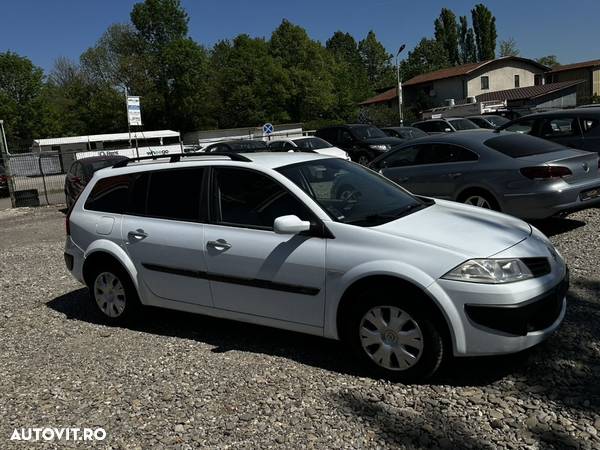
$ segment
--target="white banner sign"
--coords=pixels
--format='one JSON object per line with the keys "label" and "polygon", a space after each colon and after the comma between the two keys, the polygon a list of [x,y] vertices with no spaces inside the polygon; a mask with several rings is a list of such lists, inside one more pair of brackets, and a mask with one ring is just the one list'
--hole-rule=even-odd
{"label": "white banner sign", "polygon": [[76,159],[94,156],[112,156],[116,155],[125,156],[131,158],[135,158],[139,152],[139,157],[152,156],[158,156],[170,154],[178,154],[182,152],[180,144],[172,144],[174,145],[169,145],[149,147],[141,147],[137,150],[134,148],[114,150],[103,150],[89,151],[76,153]]}
{"label": "white banner sign", "polygon": [[140,98],[136,96],[127,96],[127,106],[128,122],[130,126],[141,126],[142,124],[141,113]]}

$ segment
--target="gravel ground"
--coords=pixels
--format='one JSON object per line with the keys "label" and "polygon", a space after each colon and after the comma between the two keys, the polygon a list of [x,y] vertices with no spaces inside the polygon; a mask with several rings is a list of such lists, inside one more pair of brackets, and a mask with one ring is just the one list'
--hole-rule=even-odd
{"label": "gravel ground", "polygon": [[[96,446],[115,448],[456,448],[486,449],[491,448],[600,448],[600,209],[581,212],[564,219],[538,224],[553,240],[570,264],[572,279],[567,317],[560,331],[543,344],[523,354],[506,357],[455,360],[429,384],[407,386],[369,378],[358,374],[339,343],[313,337],[228,321],[164,311],[150,311],[143,325],[132,328],[111,328],[98,324],[85,305],[87,292],[68,275],[62,259],[64,216],[56,207],[0,211],[0,448],[26,448],[33,444],[8,440],[15,427],[104,427],[108,437]],[[57,441],[36,445],[61,447],[84,446],[73,442]]]}

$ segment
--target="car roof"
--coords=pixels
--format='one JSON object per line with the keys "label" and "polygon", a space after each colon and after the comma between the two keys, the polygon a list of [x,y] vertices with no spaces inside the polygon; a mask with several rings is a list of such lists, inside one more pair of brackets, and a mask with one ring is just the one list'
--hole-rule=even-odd
{"label": "car roof", "polygon": [[484,129],[475,129],[471,130],[467,130],[459,132],[451,133],[434,134],[413,139],[409,141],[405,145],[404,147],[420,143],[437,142],[435,143],[462,144],[467,145],[480,143],[490,138],[500,135],[504,135],[515,134],[511,132],[498,132],[494,130]]}
{"label": "car roof", "polygon": [[571,116],[575,117],[584,116],[582,115],[589,116],[591,115],[596,116],[600,116],[600,109],[596,110],[593,108],[576,108],[572,109],[565,109],[549,111],[542,112],[526,115],[515,120],[518,120],[526,118],[545,117]]}
{"label": "car roof", "polygon": [[331,156],[316,153],[300,152],[250,152],[246,153],[240,152],[235,154],[242,155],[250,161],[246,162],[234,161],[222,154],[214,155],[208,153],[188,154],[178,162],[169,162],[168,158],[160,158],[137,162],[134,160],[127,166],[116,168],[108,168],[101,171],[103,176],[109,176],[133,173],[152,170],[172,169],[182,167],[208,166],[213,165],[242,167],[252,168],[275,169],[289,165],[323,159],[331,159]]}
{"label": "car roof", "polygon": [[257,142],[262,143],[266,145],[266,143],[260,139],[236,139],[234,140],[227,140],[215,142],[210,144],[210,146],[218,144],[244,144],[250,142]]}
{"label": "car roof", "polygon": [[105,155],[101,156],[96,156],[81,158],[76,160],[76,162],[87,163],[92,163],[102,161],[117,161],[127,159],[127,157],[122,155]]}

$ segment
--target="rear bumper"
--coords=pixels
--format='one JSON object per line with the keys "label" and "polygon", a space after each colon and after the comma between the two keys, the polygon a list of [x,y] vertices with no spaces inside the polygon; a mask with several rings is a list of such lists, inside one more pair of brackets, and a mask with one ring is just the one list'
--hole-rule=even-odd
{"label": "rear bumper", "polygon": [[65,243],[64,256],[65,264],[68,271],[72,274],[75,279],[84,284],[85,284],[82,271],[83,267],[84,257],[84,253],[72,240],[68,235]]}
{"label": "rear bumper", "polygon": [[503,195],[502,202],[502,209],[505,213],[528,219],[542,219],[558,215],[565,214],[593,207],[600,206],[600,196],[592,199],[582,200],[581,194],[591,189],[600,188],[600,177],[599,179],[589,182],[575,185],[571,185],[561,182],[550,190],[545,192],[512,193]]}

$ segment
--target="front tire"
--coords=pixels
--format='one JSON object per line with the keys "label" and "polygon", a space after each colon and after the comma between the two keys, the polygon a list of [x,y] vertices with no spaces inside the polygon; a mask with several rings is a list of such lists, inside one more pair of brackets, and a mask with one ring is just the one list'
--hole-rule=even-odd
{"label": "front tire", "polygon": [[96,268],[91,275],[89,289],[92,306],[97,313],[105,323],[112,325],[122,325],[130,322],[136,317],[139,312],[141,304],[135,288],[128,274],[123,268],[118,265],[113,263],[103,267]]}
{"label": "front tire", "polygon": [[415,382],[422,381],[434,374],[441,365],[445,352],[440,326],[435,321],[428,308],[423,307],[424,299],[418,295],[414,298],[400,301],[395,296],[371,290],[353,298],[353,306],[342,336],[359,362],[373,375],[401,382]]}

